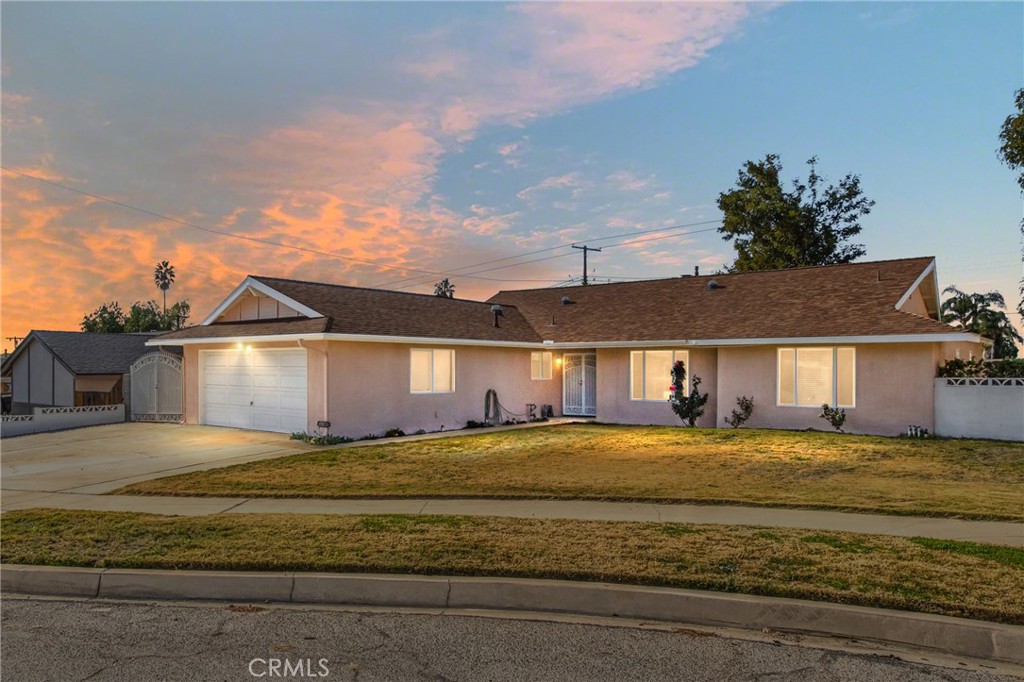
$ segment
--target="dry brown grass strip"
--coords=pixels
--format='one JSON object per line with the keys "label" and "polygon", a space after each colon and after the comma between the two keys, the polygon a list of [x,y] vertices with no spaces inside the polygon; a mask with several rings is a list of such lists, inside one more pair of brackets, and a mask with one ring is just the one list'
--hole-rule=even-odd
{"label": "dry brown grass strip", "polygon": [[722,430],[594,425],[568,425],[507,432],[474,434],[458,438],[336,449],[147,481],[122,488],[118,494],[349,498],[362,497],[467,497],[630,500],[774,506],[987,519],[1024,520],[1024,444],[970,440],[921,440],[773,430]]}
{"label": "dry brown grass strip", "polygon": [[732,526],[435,516],[224,515],[196,517],[170,517],[131,513],[48,510],[6,512],[2,518],[2,559],[4,563],[147,568],[411,573],[551,578],[682,587],[809,599],[907,610],[1024,624],[1024,550],[987,545],[835,532]]}

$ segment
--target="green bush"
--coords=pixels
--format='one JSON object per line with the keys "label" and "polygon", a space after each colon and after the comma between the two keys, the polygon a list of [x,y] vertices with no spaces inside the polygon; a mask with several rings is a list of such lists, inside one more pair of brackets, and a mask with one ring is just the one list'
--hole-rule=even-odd
{"label": "green bush", "polygon": [[844,409],[836,409],[831,407],[827,404],[823,404],[821,413],[818,417],[828,421],[833,428],[839,433],[843,433],[843,428],[847,416]]}
{"label": "green bush", "polygon": [[320,435],[308,434],[304,432],[295,432],[291,434],[290,438],[294,440],[299,440],[308,444],[319,445],[333,445],[353,442],[352,438],[345,436],[335,436],[330,434]]}
{"label": "green bush", "polygon": [[976,359],[964,360],[958,358],[949,360],[938,366],[938,378],[1024,378],[1024,358],[1001,359],[992,361],[985,361]]}
{"label": "green bush", "polygon": [[738,428],[751,417],[753,409],[753,397],[739,396],[736,401],[739,409],[732,410],[731,417],[723,417],[724,422],[734,428]]}

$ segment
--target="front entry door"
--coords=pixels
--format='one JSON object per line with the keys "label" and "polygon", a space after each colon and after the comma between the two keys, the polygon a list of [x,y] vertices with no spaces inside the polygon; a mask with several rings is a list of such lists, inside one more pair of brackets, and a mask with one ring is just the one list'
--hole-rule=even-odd
{"label": "front entry door", "polygon": [[563,381],[563,414],[578,416],[596,416],[596,353],[580,353],[578,354],[566,354],[564,358]]}

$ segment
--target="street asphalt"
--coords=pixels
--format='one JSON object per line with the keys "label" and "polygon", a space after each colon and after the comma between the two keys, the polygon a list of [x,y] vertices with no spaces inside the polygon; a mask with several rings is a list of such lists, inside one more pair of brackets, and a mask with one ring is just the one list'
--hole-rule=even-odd
{"label": "street asphalt", "polygon": [[[728,632],[659,625],[610,626],[581,620],[557,622],[435,613],[354,611],[262,605],[194,604],[7,598],[3,601],[0,670],[3,679],[30,682],[64,680],[118,681],[237,680],[275,679],[489,681],[538,680],[580,681],[801,680],[908,682],[931,680],[993,681],[1014,679],[976,662],[947,659],[941,667],[886,655],[774,641],[770,633],[757,639],[737,638]],[[941,659],[941,655],[917,654],[914,661]]]}

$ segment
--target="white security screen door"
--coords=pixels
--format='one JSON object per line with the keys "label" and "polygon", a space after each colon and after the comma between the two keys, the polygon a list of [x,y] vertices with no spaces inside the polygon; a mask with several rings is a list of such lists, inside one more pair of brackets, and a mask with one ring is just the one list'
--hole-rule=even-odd
{"label": "white security screen door", "polygon": [[202,393],[202,424],[289,433],[306,430],[307,384],[306,350],[250,349],[201,351]]}
{"label": "white security screen door", "polygon": [[580,354],[566,354],[564,358],[563,379],[563,414],[567,415],[588,416],[596,416],[596,353],[582,353]]}

